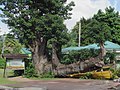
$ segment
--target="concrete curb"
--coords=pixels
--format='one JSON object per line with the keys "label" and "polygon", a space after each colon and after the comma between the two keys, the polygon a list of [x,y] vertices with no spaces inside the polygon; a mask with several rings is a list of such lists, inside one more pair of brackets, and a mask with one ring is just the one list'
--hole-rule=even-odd
{"label": "concrete curb", "polygon": [[47,88],[45,87],[41,88],[37,87],[38,88],[34,87],[30,87],[18,88],[13,88],[5,86],[0,86],[0,90],[47,90]]}
{"label": "concrete curb", "polygon": [[27,87],[23,88],[19,88],[16,90],[46,90],[48,89],[44,87],[44,88],[32,87]]}
{"label": "concrete curb", "polygon": [[5,86],[1,86],[0,84],[0,90],[9,90],[13,89],[13,88]]}

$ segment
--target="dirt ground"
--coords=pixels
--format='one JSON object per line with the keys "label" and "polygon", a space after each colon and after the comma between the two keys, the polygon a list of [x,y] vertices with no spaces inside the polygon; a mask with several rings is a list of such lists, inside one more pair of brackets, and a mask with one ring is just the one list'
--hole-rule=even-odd
{"label": "dirt ground", "polygon": [[10,84],[5,86],[20,88],[25,87],[34,87],[47,88],[47,90],[114,90],[112,89],[108,89],[115,86],[119,84],[120,83],[116,83],[112,81],[104,80],[82,80],[78,79],[64,78],[49,80],[31,80],[26,78],[18,77],[13,77],[15,78],[10,78],[8,79],[12,81],[16,81],[19,83],[14,84]]}

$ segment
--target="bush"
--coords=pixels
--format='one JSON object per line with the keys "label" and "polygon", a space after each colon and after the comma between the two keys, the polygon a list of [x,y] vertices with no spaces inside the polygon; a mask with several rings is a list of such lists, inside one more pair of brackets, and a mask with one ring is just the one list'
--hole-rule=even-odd
{"label": "bush", "polygon": [[63,57],[61,61],[62,64],[69,64],[73,63],[77,61],[83,61],[92,57],[95,57],[99,55],[99,50],[91,49],[81,49],[83,50],[74,51],[74,50],[69,52],[68,54],[64,54]]}
{"label": "bush", "polygon": [[24,76],[28,78],[33,77],[37,77],[37,74],[34,67],[32,62],[29,62],[26,67],[24,75],[26,75]]}
{"label": "bush", "polygon": [[120,74],[120,70],[116,70],[112,68],[110,68],[110,70],[112,73],[112,78],[110,79],[118,79],[118,77]]}
{"label": "bush", "polygon": [[93,77],[92,78],[92,73],[91,72],[87,72],[84,76],[80,76],[80,79],[92,79]]}
{"label": "bush", "polygon": [[3,69],[5,65],[5,60],[2,58],[0,58],[0,68]]}
{"label": "bush", "polygon": [[28,78],[34,77],[41,78],[53,78],[54,76],[55,75],[51,72],[48,72],[41,75],[39,75],[37,74],[34,66],[32,62],[30,61],[32,60],[27,60],[26,63],[26,67],[25,71],[24,76]]}
{"label": "bush", "polygon": [[54,74],[51,72],[46,72],[48,73],[45,73],[39,77],[43,78],[54,78]]}
{"label": "bush", "polygon": [[115,60],[116,54],[111,52],[107,52],[105,57],[104,58],[104,63],[107,64],[113,63]]}

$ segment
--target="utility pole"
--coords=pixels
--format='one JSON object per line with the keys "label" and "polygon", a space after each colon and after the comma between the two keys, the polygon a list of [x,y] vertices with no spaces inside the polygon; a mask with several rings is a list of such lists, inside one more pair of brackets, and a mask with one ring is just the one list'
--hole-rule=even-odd
{"label": "utility pole", "polygon": [[81,35],[81,20],[79,23],[79,45],[78,46],[80,47]]}

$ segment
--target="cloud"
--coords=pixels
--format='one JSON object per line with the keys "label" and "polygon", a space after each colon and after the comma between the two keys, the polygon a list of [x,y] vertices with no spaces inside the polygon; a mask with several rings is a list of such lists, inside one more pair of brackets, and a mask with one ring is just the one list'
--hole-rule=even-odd
{"label": "cloud", "polygon": [[[10,29],[9,30],[7,24],[4,24],[4,23],[0,21],[0,35],[4,35],[2,34],[7,33],[11,30]],[[1,20],[1,19],[0,18],[0,20]]]}
{"label": "cloud", "polygon": [[[68,3],[72,1],[74,1],[76,6],[74,7],[72,13],[73,13],[72,18],[73,19],[67,20],[65,21],[65,25],[66,24],[68,29],[70,30],[71,29],[75,26],[76,22],[80,20],[81,16],[82,17],[88,18],[91,17],[96,13],[98,13],[96,12],[100,9],[104,10],[107,6],[111,6],[110,1],[113,1],[111,0],[67,0],[67,4]],[[2,32],[0,32],[1,35],[2,33],[10,31],[7,26],[7,25],[2,23],[1,21],[0,23],[0,27],[2,30]],[[116,6],[115,3],[116,2],[112,2],[115,4],[112,6]],[[116,0],[117,2],[120,1],[120,0]]]}
{"label": "cloud", "polygon": [[68,2],[74,1],[75,5],[75,7],[73,7],[73,12],[72,10],[73,16],[72,14],[72,19],[68,20],[65,21],[65,23],[67,27],[69,30],[73,28],[77,21],[79,21],[81,17],[88,18],[92,17],[95,13],[97,13],[98,10],[101,9],[103,10],[107,7],[112,5],[110,4],[109,0],[68,0],[67,3],[70,3]]}

